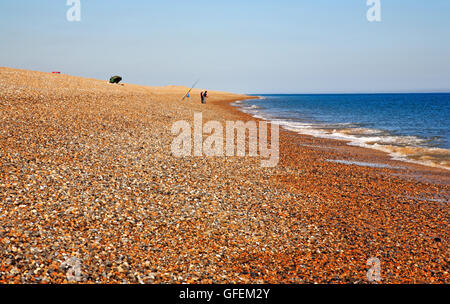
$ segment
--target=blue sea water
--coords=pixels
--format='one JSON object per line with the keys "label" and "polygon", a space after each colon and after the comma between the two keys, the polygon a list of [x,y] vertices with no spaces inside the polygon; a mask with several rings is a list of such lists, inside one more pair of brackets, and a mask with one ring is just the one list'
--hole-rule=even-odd
{"label": "blue sea water", "polygon": [[447,163],[450,150],[450,93],[425,93],[421,94],[337,94],[259,95],[262,99],[242,101],[236,104],[243,111],[258,117],[277,122],[284,128],[301,133],[322,137],[347,140],[352,144],[381,149],[397,153],[412,154],[417,160],[420,156],[437,157],[441,163]]}

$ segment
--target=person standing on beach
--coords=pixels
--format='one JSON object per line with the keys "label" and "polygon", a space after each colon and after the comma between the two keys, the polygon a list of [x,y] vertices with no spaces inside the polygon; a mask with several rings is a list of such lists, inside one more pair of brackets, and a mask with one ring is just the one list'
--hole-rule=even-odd
{"label": "person standing on beach", "polygon": [[203,99],[205,104],[206,104],[207,92],[206,90],[203,95]]}
{"label": "person standing on beach", "polygon": [[201,102],[203,105],[204,101],[204,93],[202,90],[200,96],[201,94]]}

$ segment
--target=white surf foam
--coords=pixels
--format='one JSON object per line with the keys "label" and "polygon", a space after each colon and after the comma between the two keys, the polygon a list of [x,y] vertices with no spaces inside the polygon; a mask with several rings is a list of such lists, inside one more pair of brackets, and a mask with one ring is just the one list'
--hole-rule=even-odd
{"label": "white surf foam", "polygon": [[450,151],[443,149],[433,148],[425,146],[426,140],[415,136],[404,136],[394,135],[382,130],[367,128],[363,128],[353,123],[323,124],[294,121],[271,118],[268,114],[260,112],[258,106],[251,106],[243,107],[240,104],[240,109],[247,114],[251,114],[254,118],[267,120],[273,123],[278,124],[286,130],[297,132],[297,133],[322,138],[346,141],[348,145],[356,146],[373,149],[385,152],[389,154],[391,159],[429,166],[442,168],[450,171],[446,161],[441,162],[428,155],[439,154],[446,155],[447,152],[450,158]]}

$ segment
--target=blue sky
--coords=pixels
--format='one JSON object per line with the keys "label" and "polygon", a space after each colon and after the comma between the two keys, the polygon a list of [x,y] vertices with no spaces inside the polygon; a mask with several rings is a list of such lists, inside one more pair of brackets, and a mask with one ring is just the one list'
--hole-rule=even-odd
{"label": "blue sky", "polygon": [[382,22],[368,22],[366,18],[367,7],[366,0],[255,1],[239,0],[216,1],[176,0],[153,1],[149,0],[81,0],[81,22],[68,22],[66,0],[0,0],[0,66],[46,71],[58,70],[64,73],[86,77],[106,79],[115,74],[123,76],[125,82],[147,85],[190,85],[200,78],[199,87],[245,93],[395,92],[414,91],[450,91],[450,0],[381,0]]}

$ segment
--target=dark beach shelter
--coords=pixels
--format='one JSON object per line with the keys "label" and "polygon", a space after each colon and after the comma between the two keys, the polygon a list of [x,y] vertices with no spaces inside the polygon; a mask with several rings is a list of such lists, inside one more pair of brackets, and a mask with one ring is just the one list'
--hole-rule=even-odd
{"label": "dark beach shelter", "polygon": [[110,78],[109,82],[114,84],[118,84],[122,79],[122,77],[118,76],[114,76]]}

